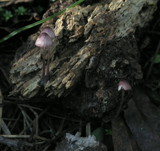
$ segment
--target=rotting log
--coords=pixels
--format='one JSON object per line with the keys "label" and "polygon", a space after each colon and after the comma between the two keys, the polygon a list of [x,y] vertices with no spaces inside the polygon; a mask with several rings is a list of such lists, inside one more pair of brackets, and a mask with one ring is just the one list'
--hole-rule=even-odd
{"label": "rotting log", "polygon": [[[135,83],[143,77],[141,67],[138,62],[139,56],[135,35],[136,27],[142,28],[151,20],[156,9],[158,0],[115,0],[109,1],[99,0],[89,5],[83,4],[67,10],[66,12],[56,18],[45,23],[40,27],[40,31],[44,27],[48,26],[55,30],[56,39],[53,44],[51,56],[58,54],[58,57],[54,57],[50,65],[50,79],[44,86],[43,91],[49,98],[60,98],[65,106],[74,110],[81,115],[86,115],[89,117],[101,117],[105,113],[112,117],[118,108],[120,102],[121,94],[117,89],[119,80],[127,80],[133,87]],[[20,96],[27,99],[40,95],[39,91],[43,89],[38,84],[41,79],[42,67],[42,63],[40,51],[34,44],[39,32],[37,32],[29,37],[27,42],[19,49],[10,70],[10,79],[13,85],[13,88],[9,95],[16,96]],[[54,2],[50,9],[43,15],[46,17],[74,2],[73,0],[63,0]],[[131,95],[127,94],[125,97],[126,100]],[[105,120],[109,120],[109,116],[106,116]]]}

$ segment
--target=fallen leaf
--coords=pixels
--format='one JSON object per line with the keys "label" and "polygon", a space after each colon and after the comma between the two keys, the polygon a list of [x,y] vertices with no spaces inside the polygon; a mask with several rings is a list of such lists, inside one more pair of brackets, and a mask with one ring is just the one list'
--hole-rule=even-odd
{"label": "fallen leaf", "polygon": [[120,116],[118,117],[112,121],[112,135],[114,147],[114,151],[140,151],[139,147],[138,146],[134,140],[131,134],[131,133],[125,123],[123,119]]}
{"label": "fallen leaf", "polygon": [[132,99],[129,101],[128,108],[125,112],[124,116],[129,127],[136,141],[140,148],[144,151],[159,151],[160,149],[160,138],[156,132],[151,129],[147,122],[146,122],[144,117],[137,108],[134,101]]}

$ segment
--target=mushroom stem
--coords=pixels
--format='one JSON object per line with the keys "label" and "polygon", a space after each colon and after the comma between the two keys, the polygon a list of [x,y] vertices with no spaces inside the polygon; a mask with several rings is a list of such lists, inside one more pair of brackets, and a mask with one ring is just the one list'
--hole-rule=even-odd
{"label": "mushroom stem", "polygon": [[90,123],[91,122],[87,123],[86,128],[86,137],[92,136],[91,135],[91,124]]}
{"label": "mushroom stem", "polygon": [[121,91],[121,98],[120,105],[116,114],[115,118],[117,118],[121,111],[122,107],[123,103],[124,105],[124,100],[125,90],[123,88]]}
{"label": "mushroom stem", "polygon": [[48,78],[49,74],[49,70],[50,60],[51,59],[47,58],[47,62],[46,69],[47,67],[46,71],[46,75]]}
{"label": "mushroom stem", "polygon": [[42,61],[43,65],[42,66],[42,77],[40,78],[44,79],[45,75],[45,59],[42,53]]}
{"label": "mushroom stem", "polygon": [[42,77],[40,83],[39,81],[39,85],[43,86],[48,80],[49,78],[49,68],[50,60],[50,56],[47,57],[47,62],[45,62],[46,53],[50,53],[48,52],[53,42],[54,41],[52,41],[54,37],[54,33],[50,27],[47,27],[43,29],[37,39],[35,43],[36,46],[40,48],[41,48],[41,52],[43,64],[42,71]]}

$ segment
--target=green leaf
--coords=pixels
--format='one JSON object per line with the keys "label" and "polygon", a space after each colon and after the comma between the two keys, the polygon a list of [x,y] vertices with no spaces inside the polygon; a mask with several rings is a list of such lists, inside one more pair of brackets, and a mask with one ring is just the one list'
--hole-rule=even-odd
{"label": "green leaf", "polygon": [[6,22],[11,18],[13,17],[13,15],[11,11],[6,10],[3,14],[3,16],[2,14],[3,18]]}
{"label": "green leaf", "polygon": [[101,127],[100,127],[96,129],[92,132],[92,136],[93,134],[96,138],[96,140],[102,142],[103,141],[104,133],[104,129]]}
{"label": "green leaf", "polygon": [[67,9],[72,8],[78,5],[84,1],[86,0],[79,0],[77,1],[71,5],[60,11],[46,18],[41,20],[34,23],[20,28],[12,32],[8,35],[5,37],[1,39],[0,38],[0,43],[1,43],[7,40],[23,31],[34,27],[43,23],[51,19],[60,15],[66,11]]}
{"label": "green leaf", "polygon": [[21,16],[25,14],[27,11],[27,9],[22,6],[19,6],[16,10],[15,8],[15,12],[17,15],[21,15]]}
{"label": "green leaf", "polygon": [[160,63],[160,55],[156,55],[153,60],[153,63],[157,64]]}

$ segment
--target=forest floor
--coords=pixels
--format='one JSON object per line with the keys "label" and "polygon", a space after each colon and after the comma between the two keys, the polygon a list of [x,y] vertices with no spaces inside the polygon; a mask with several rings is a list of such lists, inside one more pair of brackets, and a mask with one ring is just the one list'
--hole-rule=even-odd
{"label": "forest floor", "polygon": [[[0,107],[3,112],[2,117],[0,117],[1,121],[2,129],[0,137],[0,150],[9,151],[14,149],[9,146],[11,146],[18,150],[24,150],[43,151],[54,150],[56,143],[60,141],[64,137],[66,133],[74,133],[82,127],[82,131],[85,131],[86,124],[77,117],[75,116],[70,116],[71,113],[67,114],[61,109],[59,105],[53,109],[52,108],[53,103],[47,100],[45,96],[42,98],[35,98],[27,101],[20,98],[13,97],[9,97],[9,93],[12,88],[9,79],[9,70],[17,50],[26,40],[28,36],[37,31],[39,27],[34,27],[21,33],[6,41],[0,44],[0,86],[3,96],[3,103],[0,101]],[[146,125],[152,126],[157,124],[153,131],[157,131],[157,129],[160,124],[159,120],[157,116],[160,115],[160,38],[160,6],[154,14],[154,17],[145,28],[136,30],[136,37],[138,46],[140,53],[140,59],[139,61],[141,65],[143,73],[143,79],[139,85],[143,91],[143,95],[139,94],[139,92],[135,92],[135,100],[145,100],[134,110],[130,104],[128,108],[134,112],[141,110],[141,105],[147,104],[142,112],[151,120],[147,120],[141,125],[133,125],[132,122],[127,120],[128,110],[124,112],[127,125],[129,126],[133,134],[136,133],[139,126],[146,128],[146,134],[153,135],[146,127]],[[16,29],[32,23],[41,19],[41,17],[53,1],[49,0],[44,2],[43,0],[30,2],[28,1],[20,3],[14,3],[0,2],[0,39]],[[97,121],[92,120],[91,126],[93,133],[103,138],[103,142],[107,145],[109,151],[113,151],[114,141],[116,135],[120,139],[117,135],[120,133],[115,125],[118,125],[117,121],[107,123],[102,123],[101,120]],[[143,144],[139,147],[144,148],[145,141],[135,136],[137,144]],[[136,115],[134,121],[142,120],[143,118]],[[122,128],[120,132],[124,134],[128,133]],[[151,147],[155,144],[149,146],[151,150],[158,151]],[[43,99],[44,101],[40,103],[39,99]],[[120,118],[120,123],[124,120]],[[126,145],[126,143],[122,143],[121,145]],[[118,131],[116,134],[113,130]],[[148,111],[149,115],[145,112]]]}

